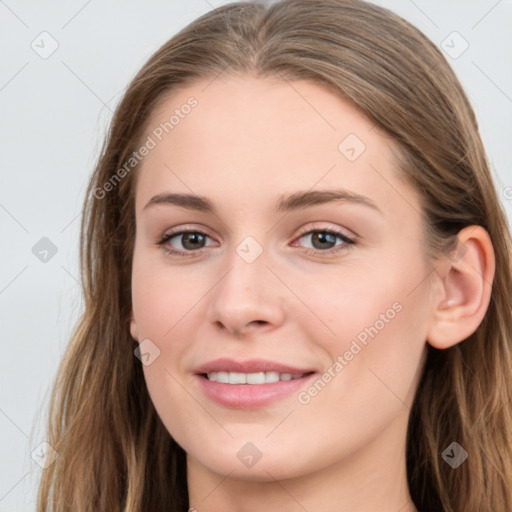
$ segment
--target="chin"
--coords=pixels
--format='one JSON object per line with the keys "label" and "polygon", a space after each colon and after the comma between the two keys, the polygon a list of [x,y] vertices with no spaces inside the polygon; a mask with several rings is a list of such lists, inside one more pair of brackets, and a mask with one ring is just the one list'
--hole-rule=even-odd
{"label": "chin", "polygon": [[[298,477],[312,470],[308,466],[308,458],[304,452],[293,447],[289,449],[283,446],[274,445],[262,437],[252,437],[253,441],[249,441],[250,437],[230,439],[224,446],[217,445],[213,450],[188,450],[188,459],[193,458],[195,463],[205,467],[210,471],[224,476],[229,475],[229,479],[258,482],[270,482]],[[297,458],[300,452],[301,457]]]}

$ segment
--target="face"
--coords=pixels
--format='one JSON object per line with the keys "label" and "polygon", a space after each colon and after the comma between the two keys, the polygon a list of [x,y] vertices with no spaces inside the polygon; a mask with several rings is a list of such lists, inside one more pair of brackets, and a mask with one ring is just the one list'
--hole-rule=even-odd
{"label": "face", "polygon": [[424,359],[430,314],[429,268],[422,239],[418,195],[400,178],[392,142],[358,111],[330,91],[304,80],[288,83],[268,78],[220,77],[212,82],[200,82],[170,95],[153,111],[145,138],[154,142],[138,171],[136,190],[136,234],[132,278],[132,336],[142,345],[145,378],[151,398],[166,428],[187,453],[189,464],[214,472],[259,481],[296,477],[348,461],[372,450],[381,457],[404,444],[408,415]]}

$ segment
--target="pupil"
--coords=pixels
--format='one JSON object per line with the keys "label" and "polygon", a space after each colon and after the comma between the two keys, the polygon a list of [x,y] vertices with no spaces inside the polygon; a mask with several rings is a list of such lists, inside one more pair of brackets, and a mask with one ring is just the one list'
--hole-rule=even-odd
{"label": "pupil", "polygon": [[[185,233],[184,235],[183,233],[182,244],[183,246],[188,249],[195,249],[199,247],[194,246],[194,244],[204,242],[204,236],[198,233]],[[190,247],[189,244],[193,245]]]}
{"label": "pupil", "polygon": [[315,242],[319,242],[320,246],[320,247],[317,248],[331,248],[331,244],[335,244],[336,239],[335,235],[329,233],[323,232],[318,232],[313,234],[313,243],[315,246]]}

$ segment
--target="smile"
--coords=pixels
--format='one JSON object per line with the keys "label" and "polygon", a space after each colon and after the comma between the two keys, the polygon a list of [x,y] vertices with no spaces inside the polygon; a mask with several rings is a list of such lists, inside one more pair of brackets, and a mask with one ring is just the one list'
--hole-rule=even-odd
{"label": "smile", "polygon": [[264,372],[247,373],[235,372],[219,371],[217,372],[210,372],[206,374],[207,380],[229,384],[243,384],[254,385],[267,384],[282,381],[288,381],[301,378],[306,374],[281,373],[272,371]]}
{"label": "smile", "polygon": [[316,369],[292,366],[278,362],[259,359],[254,359],[243,361],[237,361],[226,358],[222,358],[204,364],[195,369],[195,381],[199,391],[205,397],[218,405],[232,409],[258,409],[279,401],[292,398],[317,374]]}

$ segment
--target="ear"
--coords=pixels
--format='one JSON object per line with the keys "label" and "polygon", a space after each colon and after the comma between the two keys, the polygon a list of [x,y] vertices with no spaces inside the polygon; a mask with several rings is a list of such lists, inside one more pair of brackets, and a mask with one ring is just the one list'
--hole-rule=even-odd
{"label": "ear", "polygon": [[138,341],[138,331],[133,312],[133,307],[130,312],[130,333],[132,337],[135,341]]}
{"label": "ear", "polygon": [[435,294],[433,316],[432,322],[427,333],[427,341],[434,347],[440,349],[446,349],[464,340],[474,333],[482,321],[489,305],[495,269],[495,256],[491,240],[486,230],[480,226],[469,226],[459,231],[457,249],[449,256],[443,257],[442,261],[436,268],[436,272],[439,277],[440,293]]}

